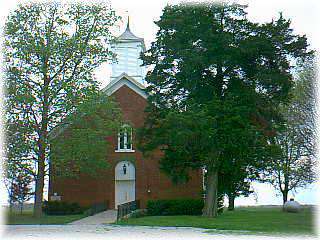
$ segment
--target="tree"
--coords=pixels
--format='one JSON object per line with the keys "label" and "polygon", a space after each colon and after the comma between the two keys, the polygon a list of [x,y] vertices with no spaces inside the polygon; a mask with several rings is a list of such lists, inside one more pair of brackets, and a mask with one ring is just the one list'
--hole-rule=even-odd
{"label": "tree", "polygon": [[12,212],[13,207],[14,203],[18,201],[20,205],[20,209],[22,213],[23,204],[25,201],[30,199],[30,195],[31,188],[29,188],[31,183],[33,179],[24,171],[24,167],[23,169],[19,168],[11,162],[11,163],[6,162],[5,170],[3,176],[4,185],[5,185],[8,195],[8,199],[10,212]]}
{"label": "tree", "polygon": [[235,206],[234,201],[235,203],[235,198],[240,196],[241,195],[246,197],[254,191],[250,190],[251,184],[251,179],[248,179],[251,174],[249,174],[247,169],[240,168],[235,164],[231,164],[230,171],[226,172],[227,171],[219,172],[219,179],[218,179],[220,192],[224,194],[228,197],[228,209],[229,211],[233,211]]}
{"label": "tree", "polygon": [[18,203],[20,207],[20,213],[22,214],[24,202],[30,199],[32,195],[32,189],[31,184],[33,180],[31,176],[25,173],[27,172],[24,171],[20,171],[16,176],[16,177],[12,183],[12,197],[14,202],[18,202]]}
{"label": "tree", "polygon": [[164,155],[160,162],[162,169],[175,179],[187,180],[189,170],[203,167],[207,169],[206,197],[203,215],[213,217],[217,216],[217,202],[218,174],[221,169],[229,166],[228,162],[238,159],[242,162],[242,166],[253,165],[258,162],[267,144],[267,136],[273,134],[273,123],[280,120],[276,110],[278,105],[287,100],[288,92],[292,85],[291,64],[290,60],[303,58],[308,55],[306,37],[292,34],[289,20],[284,19],[281,14],[277,20],[262,24],[252,23],[246,17],[245,6],[234,4],[196,4],[190,5],[183,4],[166,6],[160,19],[157,23],[159,29],[156,40],[143,56],[144,64],[152,67],[146,77],[150,94],[147,122],[140,133],[142,150],[146,152],[158,147],[163,150]]}
{"label": "tree", "polygon": [[[222,186],[221,183],[221,173],[219,173],[219,177],[218,179],[219,185],[217,195],[217,214],[219,215],[223,213],[224,209],[225,205],[224,207],[224,202],[225,194],[226,196],[224,189],[220,186]],[[203,171],[204,179],[205,183],[206,181],[207,176],[206,172],[208,171]],[[205,189],[205,186],[204,187]]]}
{"label": "tree", "polygon": [[[31,184],[34,179],[33,177],[32,170],[31,162],[22,158],[15,158],[20,156],[18,155],[13,155],[7,154],[4,164],[3,180],[8,194],[8,198],[10,210],[11,213],[14,202],[18,202],[20,207],[20,211],[22,214],[23,204],[24,202],[30,199],[33,193]],[[9,144],[10,148],[17,147],[17,144],[13,145]],[[13,135],[8,138],[12,140],[15,136]],[[7,150],[9,149],[4,149]]]}
{"label": "tree", "polygon": [[[14,203],[17,199],[17,183],[21,180],[27,179],[31,181],[33,180],[35,176],[33,171],[32,162],[25,154],[26,147],[28,142],[28,135],[25,129],[27,128],[22,128],[16,123],[18,122],[8,122],[7,123],[4,129],[5,135],[6,137],[4,147],[4,164],[3,179],[8,195],[10,210],[11,211]],[[25,198],[25,200],[28,200],[28,191],[24,191],[26,196],[19,199]],[[21,205],[21,207],[24,201],[20,201]]]}
{"label": "tree", "polygon": [[302,70],[298,74],[295,84],[291,92],[292,97],[289,103],[280,106],[280,111],[286,121],[280,126],[276,136],[272,139],[273,146],[270,147],[273,149],[271,156],[271,163],[266,168],[263,175],[263,180],[271,183],[277,190],[281,192],[283,199],[283,205],[288,199],[288,193],[293,190],[304,187],[316,180],[316,175],[315,171],[316,161],[315,137],[316,101],[315,85],[316,81],[316,64],[312,58],[303,64]]}
{"label": "tree", "polygon": [[103,62],[110,60],[114,57],[106,45],[112,40],[110,29],[118,19],[109,5],[105,3],[83,5],[76,3],[67,5],[56,3],[37,3],[33,4],[20,5],[8,18],[5,27],[5,38],[4,47],[6,82],[7,122],[13,122],[26,132],[27,142],[23,151],[25,156],[32,160],[36,164],[35,175],[35,194],[34,215],[40,218],[43,195],[44,179],[48,169],[49,147],[49,135],[53,128],[66,116],[74,111],[79,104],[84,101],[89,93],[98,91],[98,83],[93,76],[93,70]]}

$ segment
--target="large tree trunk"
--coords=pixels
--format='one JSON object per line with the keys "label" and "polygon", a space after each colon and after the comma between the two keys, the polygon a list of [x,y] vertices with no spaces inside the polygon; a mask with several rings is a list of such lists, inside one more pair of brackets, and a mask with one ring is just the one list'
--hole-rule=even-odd
{"label": "large tree trunk", "polygon": [[42,118],[40,131],[39,135],[38,146],[39,149],[38,154],[38,163],[36,181],[35,194],[34,211],[34,215],[36,218],[40,218],[42,214],[42,210],[43,190],[44,186],[45,168],[46,153],[47,143],[47,139],[48,135],[47,131],[48,127],[48,114],[49,110],[48,95],[48,90],[49,80],[46,76],[45,78],[44,89],[44,96],[42,112]]}
{"label": "large tree trunk", "polygon": [[[45,169],[46,149],[46,130],[41,133],[40,132],[39,142],[38,147],[39,145],[38,163],[36,180],[35,193],[34,211],[34,215],[36,218],[40,218],[42,214],[42,207],[43,191],[44,185]],[[45,125],[45,129],[47,128],[46,122]]]}
{"label": "large tree trunk", "polygon": [[46,149],[47,126],[47,116],[45,113],[45,120],[43,123],[42,130],[39,137],[39,141],[38,145],[39,149],[38,160],[37,174],[36,179],[35,194],[34,211],[34,215],[36,218],[40,218],[42,214],[42,209],[43,191],[44,185],[45,169]]}
{"label": "large tree trunk", "polygon": [[203,216],[210,217],[216,217],[217,215],[217,206],[218,200],[217,202],[218,182],[218,170],[215,168],[211,169],[208,169],[207,176],[205,205],[204,206],[203,212]]}
{"label": "large tree trunk", "polygon": [[229,211],[233,211],[234,209],[234,204],[235,198],[233,194],[228,194],[228,200],[229,204],[228,205],[228,209]]}
{"label": "large tree trunk", "polygon": [[44,79],[43,92],[43,96],[41,120],[41,125],[39,134],[38,145],[38,163],[36,181],[35,194],[34,211],[34,215],[36,218],[40,218],[42,214],[42,210],[43,190],[44,186],[45,168],[46,153],[48,133],[49,113],[49,92],[50,78],[48,74],[48,56],[45,56],[43,63],[43,71]]}
{"label": "large tree trunk", "polygon": [[34,215],[36,218],[40,218],[42,214],[42,201],[43,197],[44,179],[44,172],[45,170],[44,161],[38,163],[38,172],[36,178],[35,194],[34,209]]}

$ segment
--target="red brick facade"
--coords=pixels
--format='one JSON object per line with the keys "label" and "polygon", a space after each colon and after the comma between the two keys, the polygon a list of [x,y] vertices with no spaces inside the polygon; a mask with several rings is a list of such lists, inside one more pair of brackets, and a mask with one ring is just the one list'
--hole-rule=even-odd
{"label": "red brick facade", "polygon": [[[104,175],[97,178],[83,176],[77,179],[60,180],[50,175],[49,192],[49,197],[56,193],[61,196],[62,201],[77,202],[83,206],[88,206],[95,203],[108,202],[109,208],[114,208],[115,204],[115,173],[114,168],[119,161],[127,160],[134,163],[136,172],[135,191],[135,198],[140,201],[140,207],[145,209],[147,200],[154,199],[201,198],[202,182],[202,178],[201,171],[195,171],[191,173],[191,178],[188,183],[176,185],[172,183],[168,176],[160,172],[158,162],[161,156],[161,152],[157,150],[148,158],[143,157],[142,153],[136,149],[133,133],[133,148],[135,152],[126,153],[116,152],[113,150],[109,153],[106,160],[110,162],[110,168],[105,171]],[[134,129],[142,127],[145,118],[145,114],[144,110],[147,103],[146,99],[125,85],[112,94],[122,110],[124,119],[130,123]],[[117,145],[117,135],[110,138],[115,150]]]}

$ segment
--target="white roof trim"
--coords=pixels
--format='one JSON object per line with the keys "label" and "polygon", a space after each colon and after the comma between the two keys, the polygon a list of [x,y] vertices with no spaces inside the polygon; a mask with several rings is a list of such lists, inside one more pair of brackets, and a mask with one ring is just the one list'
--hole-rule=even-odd
{"label": "white roof trim", "polygon": [[106,87],[102,89],[102,92],[104,92],[108,95],[110,96],[120,88],[125,85],[137,93],[144,98],[147,99],[148,96],[146,92],[145,91],[145,86],[138,82],[133,78],[129,76],[125,73],[122,73],[122,74],[110,82]]}

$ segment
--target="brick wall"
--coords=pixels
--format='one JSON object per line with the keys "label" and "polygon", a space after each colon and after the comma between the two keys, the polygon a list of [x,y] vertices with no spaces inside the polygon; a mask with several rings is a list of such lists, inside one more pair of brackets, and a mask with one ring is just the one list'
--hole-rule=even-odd
{"label": "brick wall", "polygon": [[[144,158],[141,152],[136,149],[133,133],[133,145],[134,153],[118,153],[113,150],[108,153],[106,159],[110,164],[110,168],[100,172],[98,177],[81,176],[77,179],[60,179],[50,175],[49,192],[49,196],[56,192],[61,195],[63,201],[76,202],[83,206],[88,206],[94,203],[108,202],[110,208],[114,208],[115,202],[114,198],[115,194],[114,179],[114,168],[119,161],[128,160],[134,163],[136,170],[136,199],[139,200],[142,208],[146,206],[147,200],[152,199],[201,198],[202,182],[202,178],[201,171],[194,171],[190,174],[191,178],[188,183],[176,185],[172,183],[170,179],[164,174],[160,172],[158,162],[161,157],[161,151],[157,150],[148,158]],[[112,95],[118,103],[123,113],[124,120],[130,122],[133,128],[137,128],[142,127],[145,117],[144,110],[148,102],[144,98],[128,87],[125,84]],[[112,149],[116,149],[117,143],[117,137],[114,136],[106,138],[112,143]]]}

